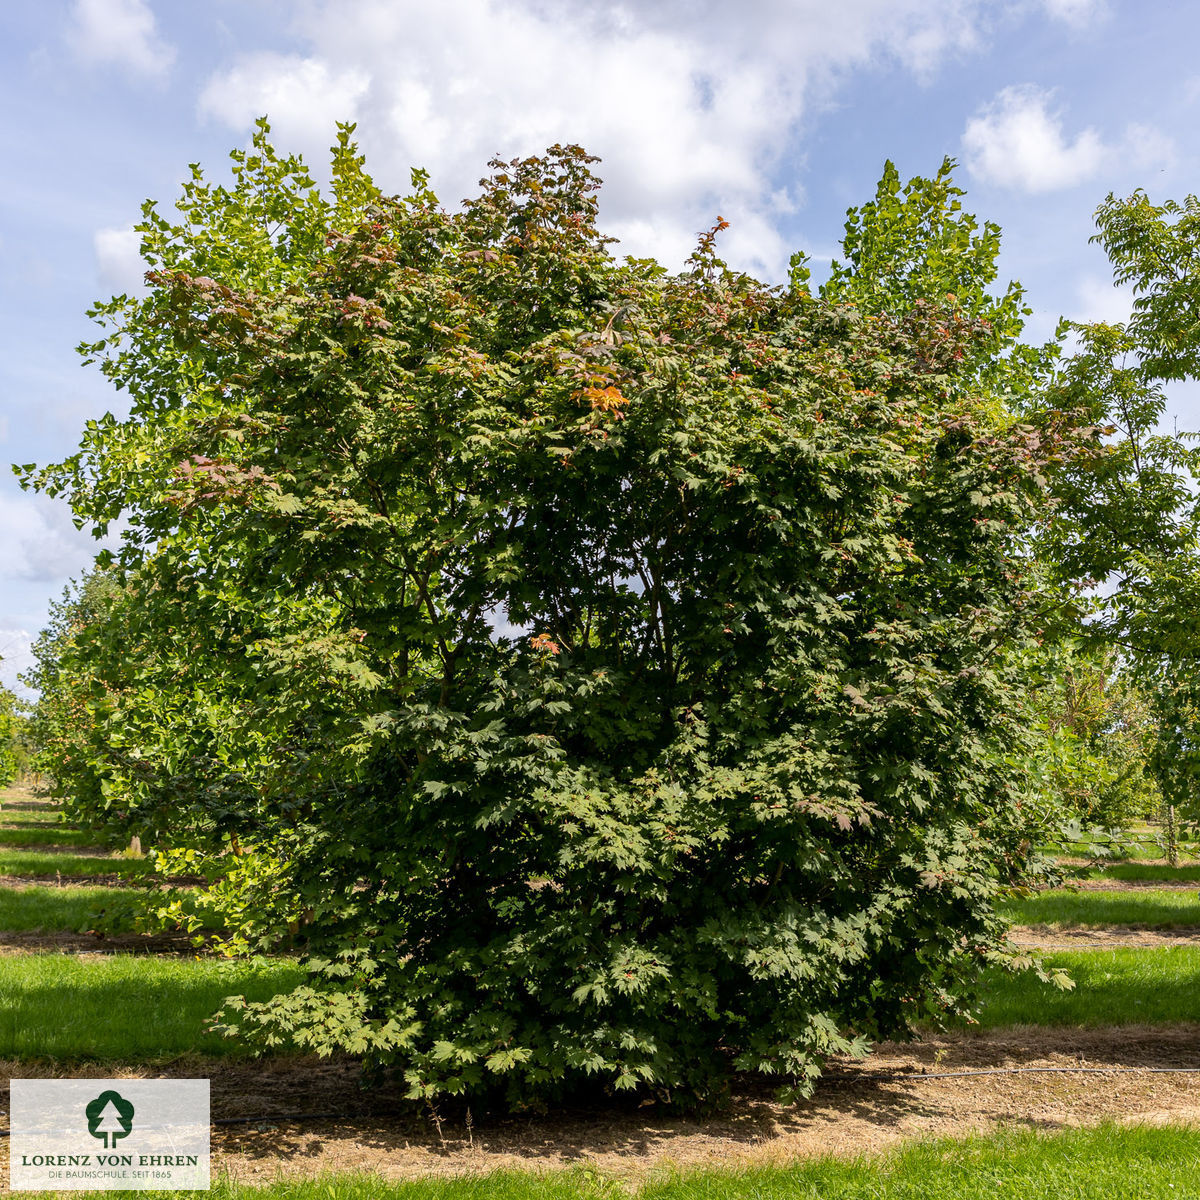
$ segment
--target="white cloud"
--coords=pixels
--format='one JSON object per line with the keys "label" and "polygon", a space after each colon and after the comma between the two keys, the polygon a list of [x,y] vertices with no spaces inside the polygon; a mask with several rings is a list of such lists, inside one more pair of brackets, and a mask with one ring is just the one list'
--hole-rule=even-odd
{"label": "white cloud", "polygon": [[356,119],[368,162],[384,187],[403,188],[411,166],[427,167],[443,200],[451,205],[474,190],[489,158],[539,153],[554,142],[579,143],[602,158],[604,225],[624,238],[619,252],[657,255],[677,266],[719,213],[733,224],[721,247],[735,264],[781,278],[787,257],[770,230],[780,203],[773,175],[812,104],[828,97],[846,72],[875,62],[892,62],[919,74],[976,45],[989,13],[1006,10],[1000,0],[848,0],[833,6],[822,0],[747,0],[735,10],[714,0],[666,0],[638,6],[544,0],[445,0],[434,6],[410,0],[316,0],[298,9],[292,32],[304,49],[297,55],[245,54],[210,79],[200,98],[200,110],[240,131],[267,112],[282,143],[312,153],[329,145],[336,119]]}
{"label": "white cloud", "polygon": [[231,70],[210,80],[200,95],[199,106],[202,115],[215,118],[235,128],[246,126],[265,113],[270,114],[275,134],[310,155],[321,153],[332,143],[337,121],[352,121],[356,118],[358,102],[371,81],[365,70],[354,67],[339,70],[318,59],[264,52],[243,56]]}
{"label": "white cloud", "polygon": [[11,579],[47,583],[62,582],[88,568],[101,545],[87,532],[76,529],[66,505],[45,495],[0,493],[0,563],[4,564],[4,575]]}
{"label": "white cloud", "polygon": [[1042,0],[1045,11],[1052,17],[1080,29],[1092,26],[1107,17],[1109,9],[1106,0]]}
{"label": "white cloud", "polygon": [[74,0],[66,38],[74,54],[84,62],[123,67],[148,78],[159,79],[164,78],[176,56],[175,48],[163,40],[157,30],[155,18],[146,0]]}
{"label": "white cloud", "polygon": [[34,664],[31,648],[35,637],[30,630],[23,628],[10,628],[0,627],[0,684],[23,698],[31,698],[33,694],[18,681],[18,675],[30,669]]}
{"label": "white cloud", "polygon": [[1114,285],[1111,279],[1095,275],[1089,275],[1082,278],[1076,286],[1078,309],[1069,315],[1075,320],[1082,322],[1103,322],[1111,324],[1127,322],[1131,314],[1134,295],[1131,287]]}
{"label": "white cloud", "polygon": [[1118,155],[1127,167],[1136,170],[1145,170],[1151,168],[1168,168],[1174,166],[1176,161],[1176,146],[1171,138],[1153,126],[1133,122],[1127,128]]}
{"label": "white cloud", "polygon": [[967,167],[976,177],[1029,194],[1069,188],[1085,182],[1103,172],[1108,175],[1172,166],[1177,158],[1173,140],[1153,126],[1131,122],[1117,140],[1106,140],[1093,128],[1084,129],[1072,139],[1065,133],[1061,112],[1050,108],[1054,93],[1033,85],[1018,85],[1003,90],[967,122],[962,141]]}
{"label": "white cloud", "polygon": [[131,228],[105,228],[97,231],[93,236],[93,243],[100,283],[118,293],[134,293],[144,289],[144,273],[147,268],[140,254],[141,235]]}
{"label": "white cloud", "polygon": [[1096,175],[1111,152],[1094,129],[1086,129],[1070,141],[1064,133],[1061,115],[1048,109],[1053,94],[1033,85],[1009,86],[967,123],[962,140],[968,169],[978,177],[997,184],[1033,194],[1075,186]]}

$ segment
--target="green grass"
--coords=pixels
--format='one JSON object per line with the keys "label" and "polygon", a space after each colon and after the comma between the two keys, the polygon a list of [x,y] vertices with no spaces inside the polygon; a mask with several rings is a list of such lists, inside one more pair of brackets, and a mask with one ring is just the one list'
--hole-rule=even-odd
{"label": "green grass", "polygon": [[[1018,1130],[958,1141],[946,1139],[919,1143],[881,1157],[844,1160],[825,1158],[784,1167],[690,1172],[655,1178],[637,1188],[627,1188],[587,1166],[556,1172],[506,1172],[391,1182],[372,1175],[315,1175],[258,1187],[217,1181],[209,1194],[213,1200],[610,1200],[631,1195],[643,1200],[1112,1200],[1116,1197],[1136,1197],[1140,1200],[1196,1200],[1200,1195],[1200,1131],[1187,1127],[1103,1126],[1048,1134]],[[137,1192],[149,1200],[170,1200],[179,1193]],[[114,1196],[109,1192],[76,1195]]]}
{"label": "green grass", "polygon": [[[18,888],[0,888],[0,932],[78,932],[92,925],[92,916],[103,909],[115,907],[128,908],[137,894],[133,889],[99,886],[60,888],[52,886],[29,886]],[[131,927],[131,921],[127,920],[108,930],[114,932]]]}
{"label": "green grass", "polygon": [[61,825],[43,824],[39,826],[11,829],[0,827],[0,848],[28,846],[53,846],[68,850],[80,846],[91,846],[99,844],[100,840],[96,835],[89,831],[66,828]]}
{"label": "green grass", "polygon": [[110,874],[136,875],[151,870],[150,859],[129,859],[118,857],[88,857],[69,854],[26,850],[0,850],[0,875],[29,876],[52,876],[56,875],[81,877]]}
{"label": "green grass", "polygon": [[[201,1034],[201,1024],[227,994],[244,992],[257,1000],[291,988],[304,976],[291,960],[269,960],[251,963],[116,955],[91,959],[52,954],[0,957],[0,1057],[159,1058],[192,1050],[229,1054],[232,1045]],[[986,1029],[1018,1025],[1089,1026],[1200,1021],[1200,947],[1184,947],[1066,952],[1046,956],[1049,965],[1066,968],[1078,984],[1065,992],[1039,982],[1032,974],[990,973],[979,1025]]]}
{"label": "green grass", "polygon": [[1175,867],[1161,864],[1137,863],[1124,863],[1112,865],[1102,870],[1096,870],[1089,873],[1091,878],[1107,878],[1117,880],[1134,880],[1168,882],[1200,882],[1200,865]]}
{"label": "green grass", "polygon": [[1077,985],[1067,992],[1040,982],[1030,971],[1017,974],[996,971],[988,974],[984,994],[986,1001],[978,1020],[983,1029],[1022,1025],[1059,1026],[1087,1026],[1200,1022],[1200,946],[1164,946],[1160,947],[1060,952],[1044,956],[1047,965],[1065,968]]}
{"label": "green grass", "polygon": [[1200,925],[1200,892],[1145,890],[1135,891],[1086,891],[1050,890],[1025,899],[1006,901],[1001,910],[1016,923],[1024,925],[1079,926],[1140,925],[1163,928]]}
{"label": "green grass", "polygon": [[245,1053],[236,1044],[203,1031],[203,1022],[221,1006],[224,996],[240,993],[258,1001],[291,989],[307,977],[294,961],[280,960],[252,963],[230,961],[140,957],[122,955],[85,959],[60,954],[31,954],[0,958],[0,1058],[49,1058],[83,1060],[158,1060],[190,1052],[217,1055]]}
{"label": "green grass", "polygon": [[[59,808],[30,810],[12,808],[7,805],[0,804],[0,824],[7,825],[33,826],[56,825],[63,825],[62,814]],[[76,827],[67,822],[67,827]]]}

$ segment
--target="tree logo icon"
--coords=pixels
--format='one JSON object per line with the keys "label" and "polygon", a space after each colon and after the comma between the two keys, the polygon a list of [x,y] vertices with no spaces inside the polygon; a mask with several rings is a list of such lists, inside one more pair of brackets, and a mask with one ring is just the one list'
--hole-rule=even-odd
{"label": "tree logo icon", "polygon": [[128,1136],[131,1131],[135,1110],[133,1104],[114,1090],[105,1090],[85,1107],[89,1133],[94,1137],[103,1139],[105,1148],[112,1149],[118,1139]]}

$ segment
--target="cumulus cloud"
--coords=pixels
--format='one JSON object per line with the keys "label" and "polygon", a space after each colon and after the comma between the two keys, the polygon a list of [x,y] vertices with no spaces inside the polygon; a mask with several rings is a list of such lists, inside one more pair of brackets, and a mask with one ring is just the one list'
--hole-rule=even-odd
{"label": "cumulus cloud", "polygon": [[89,567],[100,544],[88,533],[76,529],[65,505],[42,495],[14,494],[0,492],[0,557],[6,577],[11,579],[45,583],[56,583],[78,574]]}
{"label": "cumulus cloud", "polygon": [[1073,187],[1114,168],[1142,170],[1172,165],[1176,153],[1173,141],[1154,126],[1130,123],[1119,138],[1109,141],[1090,127],[1071,137],[1066,133],[1061,111],[1052,107],[1054,92],[1029,84],[1007,87],[968,121],[961,141],[968,169],[979,179],[1027,193],[1041,193]]}
{"label": "cumulus cloud", "polygon": [[336,121],[355,121],[359,100],[371,81],[365,70],[352,66],[340,70],[317,58],[263,52],[243,56],[230,70],[210,80],[199,97],[200,114],[215,118],[235,128],[245,126],[265,113],[271,116],[277,136],[290,141],[308,154],[321,151],[330,143]]}
{"label": "cumulus cloud", "polygon": [[32,693],[19,682],[17,677],[35,664],[31,650],[35,635],[27,628],[0,626],[0,684],[23,698],[32,698]]}
{"label": "cumulus cloud", "polygon": [[83,62],[122,67],[144,77],[158,79],[164,78],[175,58],[176,50],[159,36],[154,15],[146,0],[75,0],[71,8],[66,40],[74,53]]}
{"label": "cumulus cloud", "polygon": [[1074,186],[1096,175],[1110,152],[1098,133],[1089,127],[1070,140],[1064,132],[1061,114],[1049,108],[1053,94],[1030,84],[1006,88],[968,122],[962,140],[968,168],[978,177],[1000,185],[1032,193],[1044,192]]}
{"label": "cumulus cloud", "polygon": [[99,279],[102,284],[118,293],[138,292],[144,288],[144,274],[146,266],[140,255],[141,235],[131,228],[105,228],[97,231],[93,236],[93,244]]}
{"label": "cumulus cloud", "polygon": [[890,62],[919,74],[977,44],[982,20],[1004,7],[993,0],[848,0],[834,6],[815,0],[748,0],[735,10],[714,0],[665,0],[641,7],[545,0],[445,0],[436,6],[401,0],[315,0],[298,10],[292,31],[302,50],[294,55],[245,54],[210,78],[200,97],[201,112],[241,131],[265,112],[285,143],[321,157],[338,119],[356,119],[369,163],[385,187],[403,188],[411,166],[427,167],[442,198],[451,205],[473,190],[488,158],[539,153],[555,142],[580,143],[603,158],[605,228],[622,238],[620,252],[657,255],[677,266],[719,212],[733,224],[721,247],[735,264],[780,278],[787,254],[771,232],[774,216],[796,198],[772,176],[813,104],[829,97],[845,72],[871,63]]}

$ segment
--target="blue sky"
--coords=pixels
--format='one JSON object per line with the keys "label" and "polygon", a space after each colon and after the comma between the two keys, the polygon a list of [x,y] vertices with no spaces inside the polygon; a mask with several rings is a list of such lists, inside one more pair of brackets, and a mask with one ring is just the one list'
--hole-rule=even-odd
{"label": "blue sky", "polygon": [[[425,166],[447,204],[469,194],[490,156],[536,153],[555,142],[580,142],[603,158],[603,222],[624,250],[677,265],[718,213],[732,222],[722,247],[731,263],[778,282],[794,248],[826,260],[834,251],[847,206],[866,200],[889,156],[905,176],[933,173],[945,154],[958,158],[970,209],[1005,230],[1002,270],[1028,288],[1032,337],[1049,337],[1058,317],[1121,319],[1130,297],[1112,288],[1104,255],[1088,243],[1095,206],[1109,193],[1144,187],[1156,201],[1200,190],[1199,8],[1156,0],[776,0],[643,0],[638,5],[518,0],[46,0],[0,6],[0,79],[4,175],[0,204],[0,461],[53,462],[71,453],[84,420],[123,406],[95,371],[81,368],[73,347],[92,331],[84,310],[99,296],[135,287],[140,276],[133,226],[144,198],[173,202],[190,161],[222,174],[229,148],[246,143],[255,116],[269,114],[280,146],[301,150],[318,168],[338,119],[356,119],[369,167],[384,186],[404,189],[411,165]],[[89,564],[95,545],[60,502],[24,494],[6,470],[0,479],[0,676],[11,685],[53,598]],[[1200,392],[1190,386],[1171,394],[1180,428],[1200,428]]]}

